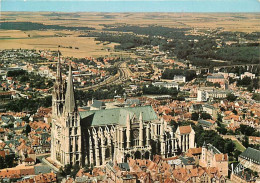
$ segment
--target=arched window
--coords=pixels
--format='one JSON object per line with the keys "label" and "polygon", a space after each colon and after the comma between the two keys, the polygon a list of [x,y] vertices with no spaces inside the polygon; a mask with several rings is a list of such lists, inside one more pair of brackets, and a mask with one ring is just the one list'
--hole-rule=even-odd
{"label": "arched window", "polygon": [[135,157],[135,159],[141,159],[142,158],[141,153],[140,151],[136,151],[134,155]]}
{"label": "arched window", "polygon": [[108,148],[106,148],[105,153],[105,158],[108,159],[110,158],[110,149]]}

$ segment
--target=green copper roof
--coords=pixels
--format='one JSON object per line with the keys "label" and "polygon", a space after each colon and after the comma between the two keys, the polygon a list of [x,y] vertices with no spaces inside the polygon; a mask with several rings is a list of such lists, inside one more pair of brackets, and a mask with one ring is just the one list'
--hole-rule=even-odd
{"label": "green copper roof", "polygon": [[141,112],[142,114],[143,121],[151,121],[157,119],[157,116],[155,112],[151,106],[140,106],[142,107],[137,107],[117,108],[111,109],[99,110],[87,111],[79,112],[80,117],[83,122],[87,122],[88,124],[92,126],[113,125],[113,124],[126,125],[127,114],[128,115],[129,113],[130,120],[135,114],[135,116],[138,120]]}
{"label": "green copper roof", "polygon": [[260,152],[259,150],[248,147],[241,155],[240,153],[240,157],[244,158],[242,159],[247,159],[249,161],[251,160],[255,163],[260,165]]}

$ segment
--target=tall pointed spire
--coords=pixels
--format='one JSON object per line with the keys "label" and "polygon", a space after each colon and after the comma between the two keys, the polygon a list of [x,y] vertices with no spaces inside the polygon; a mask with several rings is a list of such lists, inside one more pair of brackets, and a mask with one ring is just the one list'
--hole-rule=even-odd
{"label": "tall pointed spire", "polygon": [[67,86],[65,98],[65,112],[66,112],[70,113],[75,112],[76,106],[74,92],[73,79],[71,65],[70,63],[69,67],[69,71],[67,83]]}
{"label": "tall pointed spire", "polygon": [[57,77],[56,75],[57,80],[55,81],[59,82],[62,82],[61,68],[60,57],[60,52],[58,49],[58,57],[57,70]]}

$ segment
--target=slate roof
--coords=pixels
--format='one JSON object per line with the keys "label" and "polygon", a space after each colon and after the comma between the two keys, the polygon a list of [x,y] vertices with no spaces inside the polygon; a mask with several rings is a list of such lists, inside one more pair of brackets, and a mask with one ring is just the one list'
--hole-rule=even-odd
{"label": "slate roof", "polygon": [[38,166],[34,166],[34,170],[36,175],[43,173],[43,174],[47,173],[51,173],[52,170],[49,166],[45,165],[36,165]]}
{"label": "slate roof", "polygon": [[205,104],[203,107],[211,109],[215,109],[216,108],[212,105]]}
{"label": "slate roof", "polygon": [[138,99],[128,99],[127,98],[126,103],[130,105],[134,104],[139,105],[140,104],[140,100]]}
{"label": "slate roof", "polygon": [[97,100],[93,100],[93,102],[92,107],[97,108],[101,108],[102,106],[106,106],[104,102],[102,101]]}
{"label": "slate roof", "polygon": [[15,120],[13,116],[9,115],[2,115],[1,118],[4,123],[14,122]]}
{"label": "slate roof", "polygon": [[192,106],[193,110],[203,110],[202,104],[193,104]]}
{"label": "slate roof", "polygon": [[211,144],[207,144],[207,150],[209,151],[213,151],[214,154],[221,154],[221,152],[215,147]]}
{"label": "slate roof", "polygon": [[195,164],[195,159],[192,157],[180,157],[179,159],[181,160],[184,165],[191,165]]}
{"label": "slate roof", "polygon": [[248,147],[245,151],[241,152],[243,153],[238,156],[244,159],[249,160],[251,159],[253,163],[260,165],[260,151],[252,148],[250,147]]}
{"label": "slate roof", "polygon": [[220,74],[213,74],[215,75],[207,76],[208,79],[224,79],[224,76]]}
{"label": "slate roof", "polygon": [[213,125],[213,124],[208,121],[204,120],[198,120],[198,123],[202,126],[209,127]]}
{"label": "slate roof", "polygon": [[130,118],[131,119],[135,114],[135,116],[138,120],[141,112],[142,114],[143,121],[150,121],[158,119],[156,114],[152,107],[150,106],[142,106],[140,107],[132,107],[118,108],[102,110],[84,111],[79,112],[80,117],[82,121],[88,123],[88,125],[92,126],[113,125],[117,124],[122,125],[126,125],[126,120],[128,113]]}
{"label": "slate roof", "polygon": [[128,163],[120,163],[119,166],[122,172],[123,171],[130,171],[130,168]]}

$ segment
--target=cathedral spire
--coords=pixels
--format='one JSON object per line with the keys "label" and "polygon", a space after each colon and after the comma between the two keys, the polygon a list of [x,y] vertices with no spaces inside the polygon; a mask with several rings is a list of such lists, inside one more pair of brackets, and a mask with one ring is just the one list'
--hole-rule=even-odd
{"label": "cathedral spire", "polygon": [[75,98],[74,93],[73,79],[71,65],[70,63],[69,67],[69,71],[67,83],[67,88],[65,98],[65,112],[70,113],[75,112],[76,106]]}
{"label": "cathedral spire", "polygon": [[59,50],[58,51],[58,57],[57,70],[57,77],[56,75],[57,80],[55,81],[59,81],[62,82],[61,66],[60,59],[60,54],[61,54]]}

